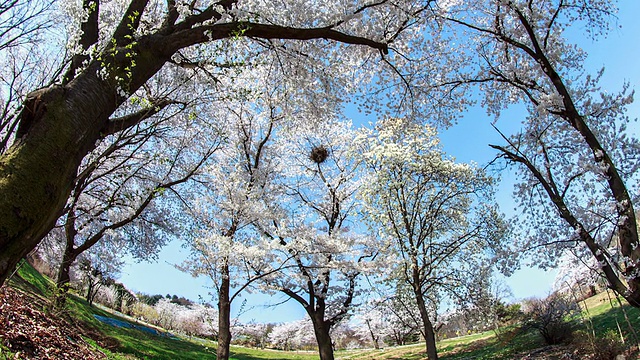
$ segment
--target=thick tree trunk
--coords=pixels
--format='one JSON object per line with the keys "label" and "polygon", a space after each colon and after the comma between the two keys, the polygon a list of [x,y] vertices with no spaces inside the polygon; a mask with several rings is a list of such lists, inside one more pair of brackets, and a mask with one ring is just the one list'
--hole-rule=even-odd
{"label": "thick tree trunk", "polygon": [[55,86],[32,93],[25,102],[18,134],[21,135],[0,159],[0,191],[3,195],[0,199],[0,283],[4,282],[7,275],[20,259],[35,247],[54,225],[69,194],[82,158],[92,149],[99,136],[101,126],[115,109],[116,104],[111,93],[98,78],[84,76],[64,87]]}
{"label": "thick tree trunk", "polygon": [[[177,24],[178,12],[174,9],[165,15],[163,27],[154,33],[133,39],[148,1],[131,1],[113,35],[108,47],[76,76],[76,66],[71,66],[62,86],[54,86],[33,92],[27,97],[16,134],[17,141],[0,157],[0,249],[0,285],[4,282],[19,260],[32,250],[53,226],[68,197],[82,159],[92,150],[113,113],[124,100],[122,92],[133,93],[159,71],[166,62],[177,50],[197,44],[238,36],[239,32],[248,37],[295,39],[300,40],[325,39],[348,44],[356,44],[379,49],[383,54],[388,54],[388,45],[365,38],[345,34],[330,28],[301,29],[263,24],[252,24],[248,26],[243,22],[232,24],[201,25],[205,22],[215,23],[222,15],[212,7],[203,13],[195,14]],[[93,9],[81,27],[86,32],[80,42],[85,47],[96,42],[98,11],[89,0],[84,9]],[[74,58],[76,65],[82,62],[83,58]],[[224,2],[230,9],[233,2]]]}
{"label": "thick tree trunk", "polygon": [[314,329],[315,336],[317,341],[319,354],[321,360],[334,360],[334,353],[333,344],[330,335],[330,326],[324,320],[324,316],[323,312],[308,313],[311,316]]}
{"label": "thick tree trunk", "polygon": [[218,303],[218,308],[219,314],[218,318],[219,322],[218,327],[218,336],[217,359],[220,360],[229,360],[230,341],[231,343],[230,320],[231,305],[230,296],[230,286],[229,267],[225,264],[222,269],[221,274],[222,279],[220,289]]}
{"label": "thick tree trunk", "polygon": [[[2,284],[21,258],[33,249],[54,225],[69,195],[82,159],[94,148],[96,143],[102,136],[101,132],[109,122],[109,118],[123,100],[118,94],[119,85],[110,80],[104,80],[98,76],[102,63],[95,61],[73,80],[63,86],[56,85],[35,91],[26,97],[15,142],[0,158],[0,247],[0,284]],[[151,50],[152,44],[148,44],[146,51],[139,49],[136,58],[138,66],[129,81],[129,91],[134,91],[158,71],[165,61],[160,52]]]}

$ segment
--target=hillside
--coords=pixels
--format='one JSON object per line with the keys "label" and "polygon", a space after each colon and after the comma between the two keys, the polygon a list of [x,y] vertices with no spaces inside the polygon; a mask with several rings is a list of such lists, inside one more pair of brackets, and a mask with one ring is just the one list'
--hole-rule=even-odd
{"label": "hillside", "polygon": [[[25,263],[11,279],[10,285],[0,289],[0,359],[215,359],[215,341],[175,336],[161,329],[153,327],[88,304],[84,299],[71,295],[66,310],[55,312],[51,310],[49,298],[51,294],[52,282]],[[640,314],[637,309],[621,308],[604,292],[582,302],[586,308],[585,315],[580,321],[578,337],[590,331],[596,335],[597,342],[578,338],[578,345],[545,346],[540,336],[535,332],[505,331],[499,340],[493,332],[488,332],[439,341],[439,353],[442,359],[608,359],[587,354],[595,352],[604,355],[618,344],[612,338],[619,337],[618,328],[625,335],[626,344],[637,343],[635,329],[640,327]],[[376,350],[341,350],[336,353],[337,358],[348,360],[399,359],[424,359],[424,344],[416,344]],[[232,346],[232,359],[242,360],[257,359],[318,359],[316,352],[289,352],[273,350],[261,350]]]}

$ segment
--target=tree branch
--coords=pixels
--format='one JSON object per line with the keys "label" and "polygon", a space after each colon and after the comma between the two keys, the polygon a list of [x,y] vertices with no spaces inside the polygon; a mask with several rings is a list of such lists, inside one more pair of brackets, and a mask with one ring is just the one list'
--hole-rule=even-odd
{"label": "tree branch", "polygon": [[133,41],[133,32],[138,28],[145,8],[149,1],[150,0],[131,0],[130,4],[117,27],[113,35],[113,38],[119,47],[130,43]]}
{"label": "tree branch", "polygon": [[85,53],[90,47],[98,42],[99,34],[99,0],[83,0],[83,10],[87,12],[88,16],[86,21],[82,22],[81,26],[82,34],[81,38],[79,42],[82,52],[73,56],[70,67],[65,74],[63,78],[63,83],[67,83],[75,77],[77,71],[81,69],[84,62],[90,58],[88,54]]}
{"label": "tree branch", "polygon": [[184,105],[183,103],[166,99],[156,101],[152,102],[151,106],[121,117],[109,119],[107,123],[101,130],[101,134],[103,138],[109,135],[111,135],[135,125],[155,115],[169,105],[178,104]]}
{"label": "tree branch", "polygon": [[348,44],[369,46],[369,47],[380,50],[385,56],[389,52],[387,43],[372,40],[364,37],[346,34],[336,30],[324,28],[298,28],[275,25],[261,24],[246,22],[233,22],[229,23],[199,26],[194,28],[181,31],[177,31],[167,36],[165,43],[172,49],[178,49],[201,43],[227,38],[233,36],[252,37],[264,39],[274,39],[307,40],[318,39],[331,40]]}

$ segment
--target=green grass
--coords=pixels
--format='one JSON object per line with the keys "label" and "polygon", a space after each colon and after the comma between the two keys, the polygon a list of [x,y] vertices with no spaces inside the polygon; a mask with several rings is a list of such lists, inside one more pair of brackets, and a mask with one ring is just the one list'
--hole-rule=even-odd
{"label": "green grass", "polygon": [[[438,341],[438,349],[439,357],[444,360],[460,360],[465,359],[488,360],[512,359],[517,354],[522,354],[541,347],[545,346],[543,339],[536,331],[518,332],[516,328],[502,329],[504,333],[499,340],[492,331]],[[628,343],[636,343],[633,331],[639,329],[636,333],[640,336],[640,310],[627,305],[620,307],[617,302],[613,299],[613,309],[605,292],[589,299],[585,303],[588,309],[579,320],[577,326],[578,330],[588,330],[588,326],[593,326],[597,337],[601,337],[607,332],[613,330],[618,335],[618,323]],[[336,357],[349,360],[386,359],[398,359],[409,360],[426,358],[424,344],[417,344],[409,346],[388,348],[381,350],[355,350],[351,352],[338,352]],[[625,319],[624,314],[625,310],[630,326]]]}
{"label": "green grass", "polygon": [[112,326],[99,321],[93,315],[109,317],[128,322],[129,320],[115,315],[96,307],[91,307],[84,299],[71,295],[68,301],[68,310],[74,318],[83,323],[85,327],[108,339],[108,345],[106,349],[114,355],[109,359],[116,359],[122,355],[131,355],[139,359],[151,359],[168,360],[179,359],[192,360],[201,359],[215,359],[215,349],[210,347],[176,338],[153,334],[135,329]]}
{"label": "green grass", "polygon": [[[100,347],[95,341],[88,341],[102,352],[108,355],[109,359],[127,359],[127,358],[168,360],[181,359],[190,360],[205,359],[215,359],[215,349],[179,339],[155,335],[134,329],[115,327],[101,322],[95,318],[94,314],[117,319],[123,321],[127,320],[88,304],[85,300],[70,293],[66,306],[61,312],[74,322],[80,324],[87,333],[92,333],[102,339],[108,345]],[[23,262],[14,277],[10,281],[11,285],[44,298],[50,298],[53,293],[54,283],[40,274],[27,263]]]}
{"label": "green grass", "polygon": [[[88,343],[106,355],[110,359],[118,360],[123,359],[148,359],[169,360],[182,359],[186,360],[209,359],[216,359],[215,352],[217,346],[216,342],[205,340],[194,341],[184,338],[179,338],[157,335],[135,329],[118,327],[105,324],[96,319],[94,315],[109,317],[128,322],[129,320],[113,314],[95,306],[90,306],[86,300],[71,293],[62,314],[77,324],[81,324],[87,335],[93,334],[102,339],[103,347],[89,337],[85,338]],[[10,281],[11,286],[18,288],[43,298],[49,298],[53,295],[54,283],[39,273],[26,262],[22,262],[16,274]],[[272,350],[262,350],[231,346],[231,358],[236,360],[261,359],[306,360],[319,359],[315,352],[287,352]]]}
{"label": "green grass", "polygon": [[446,360],[463,359],[471,358],[480,360],[499,359],[511,359],[516,354],[537,348],[544,345],[541,337],[536,333],[532,331],[524,332],[515,329],[510,333],[506,333],[499,339],[493,334],[483,339],[465,342],[460,342],[456,348],[443,348],[441,352],[441,358]]}
{"label": "green grass", "polygon": [[634,336],[640,335],[640,309],[635,308],[627,305],[625,300],[621,298],[622,308],[612,293],[608,295],[605,291],[581,303],[582,309],[586,305],[588,310],[584,311],[583,328],[590,330],[592,322],[596,337],[600,337],[609,331],[622,332],[625,337],[637,342]]}
{"label": "green grass", "polygon": [[[71,293],[64,313],[74,322],[81,325],[85,332],[87,342],[113,360],[156,359],[163,360],[186,359],[215,359],[216,342],[200,339],[174,338],[157,335],[134,329],[116,327],[100,322],[93,315],[105,316],[124,321],[129,320],[88,304],[85,300]],[[511,359],[516,354],[520,354],[544,346],[542,339],[535,331],[521,332],[514,328],[506,330],[499,340],[492,331],[438,341],[438,350],[441,360],[479,359]],[[595,329],[596,336],[601,336],[611,330],[618,332],[618,325],[625,337],[634,342],[634,329],[640,329],[640,310],[626,305],[621,308],[614,299],[614,308],[605,293],[584,301],[588,309],[580,319],[578,327],[583,330]],[[336,358],[347,360],[375,360],[389,359],[416,360],[425,358],[425,350],[424,343],[388,348],[380,350],[369,349],[361,350],[344,350],[336,352]],[[53,282],[40,274],[25,262],[20,267],[17,273],[10,281],[11,285],[45,298],[50,298],[54,288]],[[315,360],[319,358],[316,352],[289,352],[231,346],[231,360]],[[89,337],[102,339],[97,342]],[[625,311],[629,322],[625,320]]]}
{"label": "green grass", "polygon": [[232,345],[230,359],[241,360],[250,360],[254,359],[259,360],[266,359],[301,360],[313,360],[320,359],[316,352],[310,352],[302,351],[298,352],[292,351],[282,351],[266,349],[255,349],[233,346]]}
{"label": "green grass", "polygon": [[18,288],[24,291],[43,297],[49,297],[53,294],[54,284],[51,280],[45,277],[36,270],[24,260],[21,260],[18,265],[15,273],[9,280],[9,284],[13,287]]}
{"label": "green grass", "polygon": [[[586,309],[578,319],[576,330],[589,331],[593,329],[597,338],[603,337],[607,332],[614,331],[617,335],[620,330],[627,341],[636,342],[635,336],[640,335],[636,329],[640,329],[640,310],[627,305],[619,306],[612,294],[612,303],[605,292],[581,302],[582,309]],[[440,358],[446,360],[465,359],[469,358],[478,359],[510,359],[513,355],[545,346],[542,337],[535,331],[529,331],[524,333],[516,334],[508,341],[500,341],[493,334],[489,334],[487,338],[483,339],[469,337],[457,338],[455,343],[450,343],[446,340],[439,343]],[[623,298],[621,303],[625,304]]]}

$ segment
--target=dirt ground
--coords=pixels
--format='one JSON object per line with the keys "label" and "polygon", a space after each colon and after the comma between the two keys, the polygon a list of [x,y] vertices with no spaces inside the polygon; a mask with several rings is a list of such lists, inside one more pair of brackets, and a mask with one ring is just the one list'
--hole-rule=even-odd
{"label": "dirt ground", "polygon": [[[41,359],[45,360],[64,359],[105,359],[105,355],[93,349],[87,344],[82,336],[82,331],[58,316],[53,316],[45,311],[46,306],[43,300],[16,290],[5,285],[0,290],[0,341],[5,349],[9,350],[14,355],[9,355],[13,359]],[[0,358],[10,358],[5,354],[0,348]]]}

